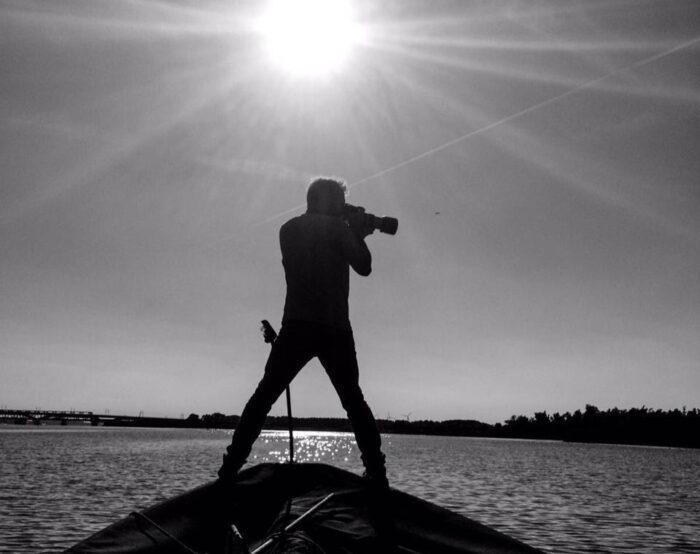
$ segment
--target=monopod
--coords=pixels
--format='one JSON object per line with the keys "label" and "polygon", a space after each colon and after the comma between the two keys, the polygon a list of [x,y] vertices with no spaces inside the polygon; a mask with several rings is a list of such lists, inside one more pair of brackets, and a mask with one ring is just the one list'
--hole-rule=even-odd
{"label": "monopod", "polygon": [[[288,419],[289,441],[289,463],[294,464],[294,452],[293,429],[290,386],[289,384],[286,388],[287,415]],[[265,342],[270,344],[274,343],[278,335],[267,319],[262,321],[261,331],[263,332],[263,337]]]}

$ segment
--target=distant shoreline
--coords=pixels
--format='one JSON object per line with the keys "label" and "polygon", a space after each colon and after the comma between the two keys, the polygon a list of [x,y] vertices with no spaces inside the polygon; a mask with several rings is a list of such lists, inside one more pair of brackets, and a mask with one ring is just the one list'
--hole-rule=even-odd
{"label": "distant shoreline", "polygon": [[[569,442],[691,448],[700,448],[700,410],[650,410],[645,407],[626,410],[614,409],[600,412],[595,406],[587,405],[585,411],[550,415],[545,412],[535,413],[534,417],[513,416],[503,424],[492,425],[473,420],[417,421],[377,419],[380,433],[389,434],[548,440]],[[202,416],[191,414],[186,418],[162,418],[142,416],[124,416],[86,412],[49,412],[0,410],[0,423],[33,425],[49,422],[54,425],[86,425],[116,427],[184,428],[199,429],[235,429],[241,416],[216,413]],[[293,418],[293,428],[298,431],[352,432],[349,420],[342,418]],[[287,416],[268,416],[264,425],[265,430],[288,430]]]}

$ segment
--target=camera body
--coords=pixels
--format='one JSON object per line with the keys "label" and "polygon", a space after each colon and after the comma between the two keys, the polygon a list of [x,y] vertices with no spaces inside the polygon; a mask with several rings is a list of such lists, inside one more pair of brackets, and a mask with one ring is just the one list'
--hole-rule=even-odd
{"label": "camera body", "polygon": [[380,217],[366,212],[363,207],[354,206],[349,204],[345,204],[344,211],[344,216],[346,219],[352,215],[360,214],[364,219],[364,224],[371,228],[386,234],[395,235],[398,228],[398,221],[396,218],[384,216]]}

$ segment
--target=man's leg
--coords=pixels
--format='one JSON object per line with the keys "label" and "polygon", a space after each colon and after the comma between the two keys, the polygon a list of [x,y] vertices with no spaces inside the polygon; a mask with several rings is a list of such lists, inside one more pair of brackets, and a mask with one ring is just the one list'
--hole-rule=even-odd
{"label": "man's leg", "polygon": [[244,409],[224,458],[224,462],[217,475],[223,480],[233,480],[250,453],[253,444],[259,435],[266,417],[274,403],[300,370],[313,356],[307,335],[291,326],[281,330],[278,338],[273,344],[265,369],[264,375]]}
{"label": "man's leg", "polygon": [[386,484],[385,457],[381,450],[381,440],[373,414],[365,400],[359,384],[359,373],[353,336],[351,331],[329,331],[323,339],[319,349],[318,356],[328,375],[338,395],[351,423],[367,474],[370,479],[374,479],[380,484]]}

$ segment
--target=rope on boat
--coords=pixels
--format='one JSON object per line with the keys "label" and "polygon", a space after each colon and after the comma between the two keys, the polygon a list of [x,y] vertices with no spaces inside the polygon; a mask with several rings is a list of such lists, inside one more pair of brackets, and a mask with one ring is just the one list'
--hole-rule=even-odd
{"label": "rope on boat", "polygon": [[336,494],[334,493],[330,493],[325,497],[288,525],[278,534],[276,534],[269,538],[263,543],[250,553],[253,554],[258,554],[273,544],[279,536],[287,534],[291,531],[303,521],[314,513],[324,505],[329,500]]}
{"label": "rope on boat", "polygon": [[239,545],[243,551],[243,554],[251,554],[246,542],[244,538],[239,530],[233,522],[230,527],[231,534],[235,540]]}
{"label": "rope on boat", "polygon": [[[269,538],[275,541],[279,541],[281,547],[284,547],[284,541],[286,537],[290,537],[296,540],[296,541],[300,541],[313,548],[315,553],[325,554],[326,552],[318,543],[309,537],[303,534],[287,533],[281,531],[270,535]],[[247,553],[250,554],[255,554],[253,553]]]}
{"label": "rope on boat", "polygon": [[180,547],[186,552],[190,554],[201,554],[194,550],[175,536],[162,527],[154,521],[142,513],[135,511],[128,514],[131,516],[142,519],[151,525],[156,529],[162,533]]}

